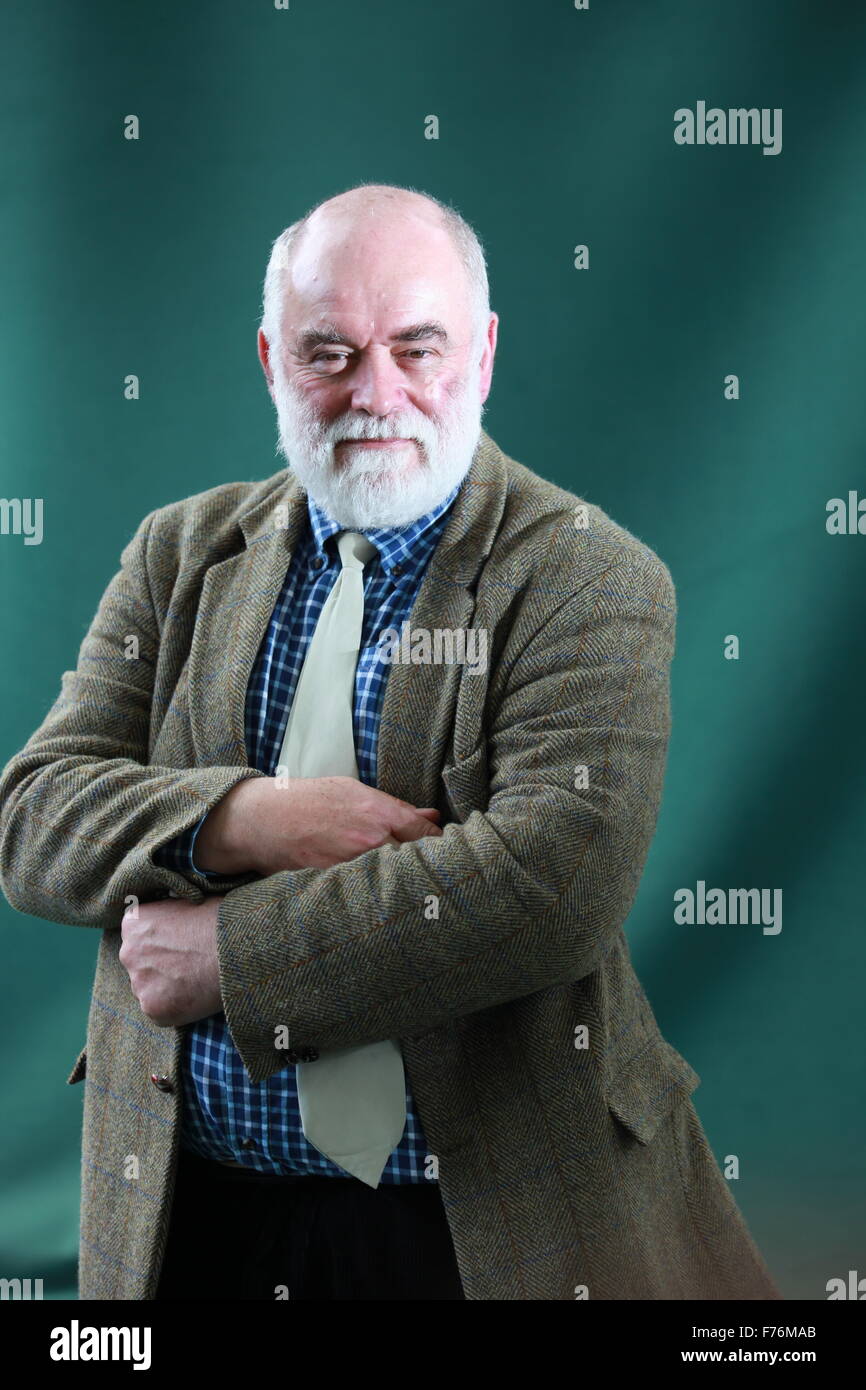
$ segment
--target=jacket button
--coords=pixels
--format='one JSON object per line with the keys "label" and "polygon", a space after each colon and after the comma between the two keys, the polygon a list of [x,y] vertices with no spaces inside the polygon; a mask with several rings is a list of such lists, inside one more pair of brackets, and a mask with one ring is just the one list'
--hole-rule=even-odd
{"label": "jacket button", "polygon": [[158,1090],[170,1093],[174,1091],[174,1084],[168,1075],[160,1075],[153,1073],[150,1078],[152,1082]]}

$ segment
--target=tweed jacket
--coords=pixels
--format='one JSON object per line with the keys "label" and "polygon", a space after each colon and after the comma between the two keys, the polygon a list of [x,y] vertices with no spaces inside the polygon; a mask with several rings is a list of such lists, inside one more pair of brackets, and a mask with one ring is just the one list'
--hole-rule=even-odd
{"label": "tweed jacket", "polygon": [[690,1097],[700,1077],[662,1035],[632,966],[623,926],[633,903],[656,823],[668,745],[676,596],[668,570],[650,549],[592,505],[508,458],[484,431],[411,611],[411,633],[484,629],[487,669],[451,661],[394,661],[387,680],[379,731],[378,786],[390,795],[442,811],[443,835],[375,850],[333,867],[209,882],[156,865],[154,850],[195,823],[242,778],[263,775],[247,764],[243,710],[248,679],[305,515],[306,493],[288,468],[263,481],[228,483],[151,512],[129,541],[57,700],[0,779],[0,884],[12,907],[41,919],[101,929],[85,1045],[68,1079],[84,1081],[79,1285],[82,1300],[154,1298],[173,1201],[181,1107],[180,1030],[156,1025],[140,1010],[118,956],[126,900],[224,893],[216,931],[222,999],[232,1037],[252,1082],[288,1066],[281,1030],[288,1029],[293,1049],[327,1049],[397,1037],[437,1175],[466,1298],[475,1300],[776,1299],[781,1297],[712,1154]]}

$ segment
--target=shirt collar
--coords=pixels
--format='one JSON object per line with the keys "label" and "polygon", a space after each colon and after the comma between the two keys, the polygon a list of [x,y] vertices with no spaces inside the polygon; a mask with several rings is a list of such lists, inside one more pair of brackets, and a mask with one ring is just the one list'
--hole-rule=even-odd
{"label": "shirt collar", "polygon": [[[402,578],[409,572],[414,573],[424,565],[435,545],[442,527],[436,525],[444,516],[456,497],[461,484],[458,484],[446,498],[424,515],[402,527],[365,529],[361,533],[376,547],[383,570],[392,579]],[[308,493],[307,500],[313,543],[312,555],[317,557],[317,569],[330,562],[331,554],[325,547],[326,541],[348,529],[331,518]]]}

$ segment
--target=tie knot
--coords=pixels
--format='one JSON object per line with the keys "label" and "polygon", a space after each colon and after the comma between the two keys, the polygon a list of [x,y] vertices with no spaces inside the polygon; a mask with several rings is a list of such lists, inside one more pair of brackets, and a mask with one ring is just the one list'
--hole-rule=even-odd
{"label": "tie knot", "polygon": [[343,568],[350,569],[362,569],[377,553],[376,547],[364,536],[360,532],[346,531],[338,535],[337,546]]}

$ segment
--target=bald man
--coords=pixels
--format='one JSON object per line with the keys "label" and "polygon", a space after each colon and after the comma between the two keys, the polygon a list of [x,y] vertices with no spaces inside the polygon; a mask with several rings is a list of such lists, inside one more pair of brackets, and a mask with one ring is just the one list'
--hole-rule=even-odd
{"label": "bald man", "polygon": [[778,1298],[774,1284],[714,1161],[690,1098],[699,1077],[663,1037],[632,969],[624,929],[656,823],[667,747],[675,598],[669,572],[652,551],[595,507],[510,459],[481,427],[498,338],[481,243],[455,210],[417,191],[366,184],[323,202],[277,238],[267,271],[258,348],[287,466],[263,482],[225,484],[150,513],[127,546],[56,706],[3,774],[0,867],[4,892],[19,910],[102,930],[86,1043],[69,1079],[85,1079],[80,1284],[82,1299],[373,1299]]}

